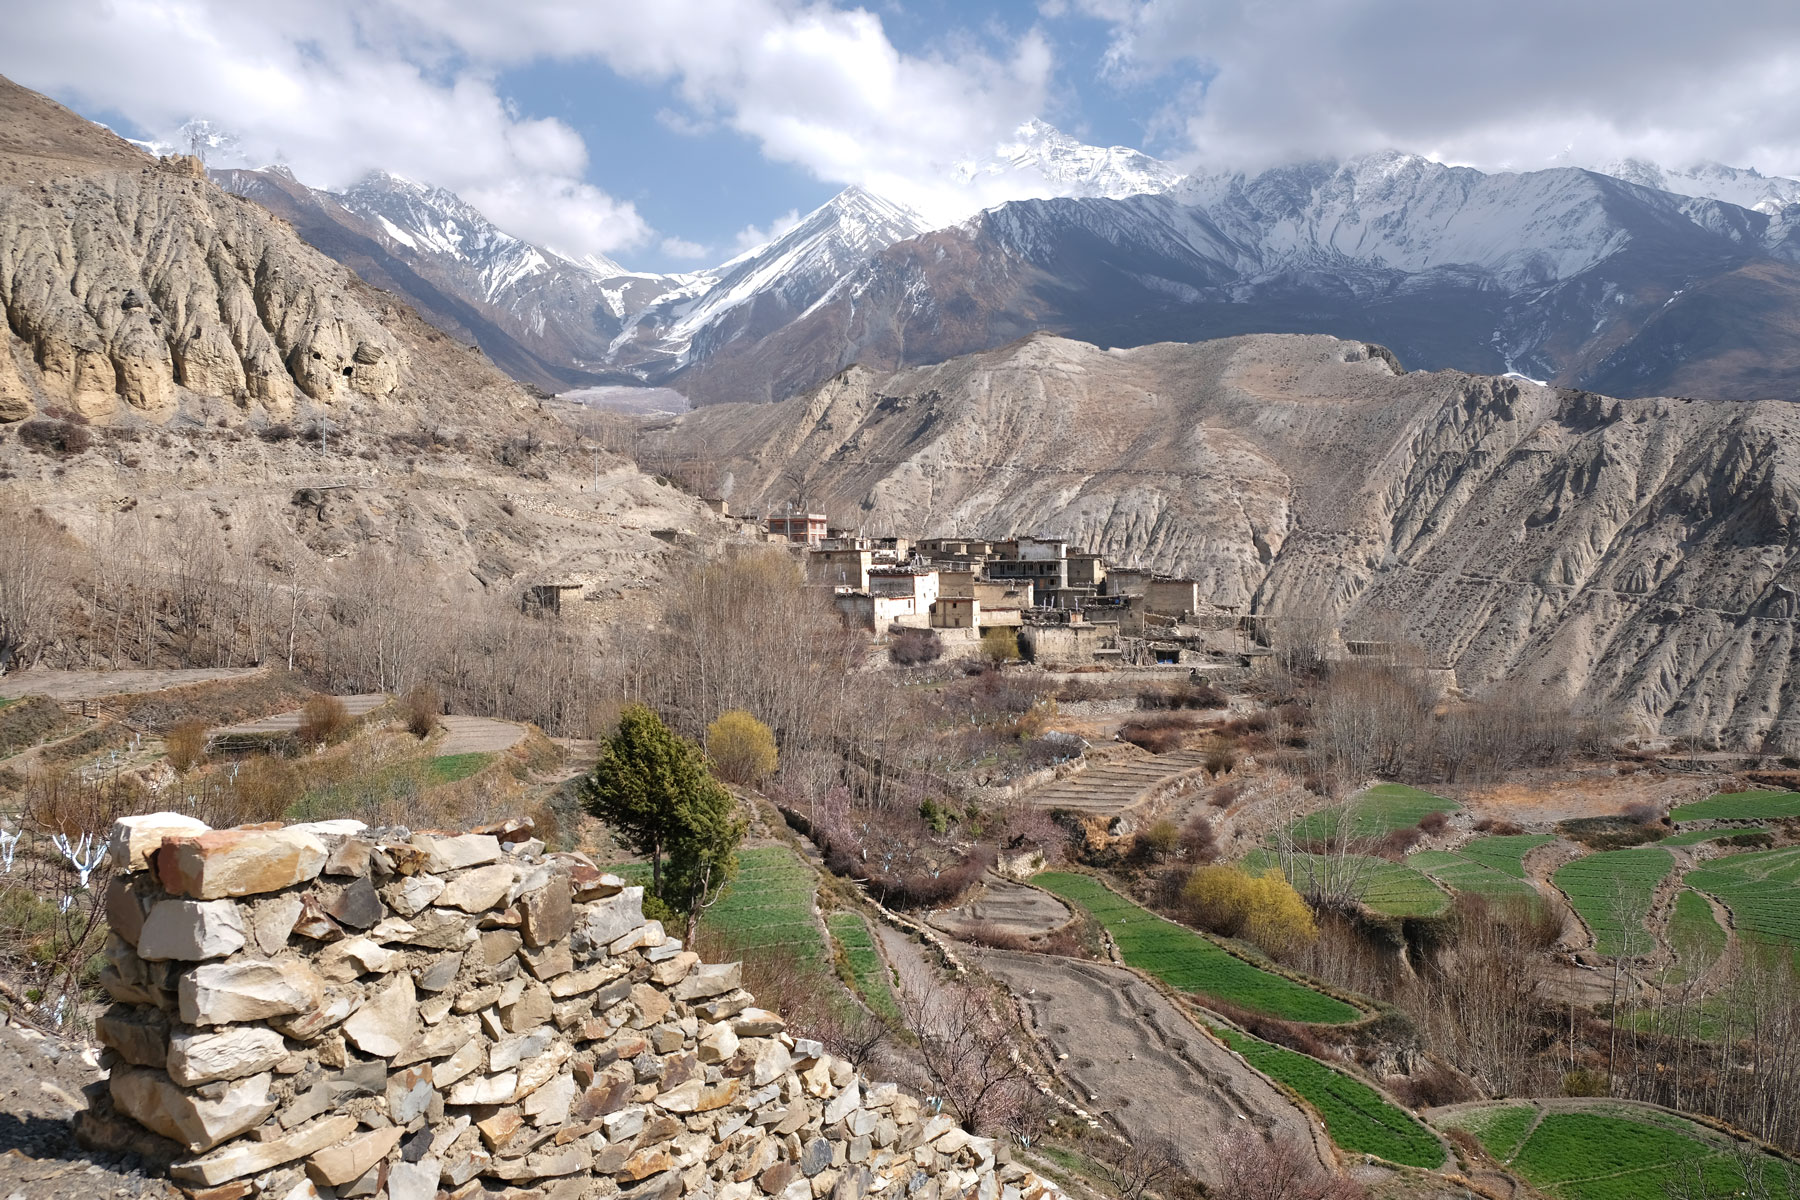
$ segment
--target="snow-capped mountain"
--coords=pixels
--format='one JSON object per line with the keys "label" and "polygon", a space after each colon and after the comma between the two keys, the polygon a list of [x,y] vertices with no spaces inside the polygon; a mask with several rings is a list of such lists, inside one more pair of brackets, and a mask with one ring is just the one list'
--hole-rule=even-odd
{"label": "snow-capped mountain", "polygon": [[1034,118],[1019,127],[1012,139],[998,146],[988,159],[958,163],[951,176],[977,193],[999,187],[1018,195],[1119,198],[1139,194],[1155,194],[1170,190],[1183,179],[1182,173],[1166,163],[1126,146],[1099,147],[1085,144]]}
{"label": "snow-capped mountain", "polygon": [[1571,167],[1493,174],[1397,152],[1243,172],[1183,173],[1134,149],[1086,146],[1041,122],[1028,123],[990,158],[956,168],[971,194],[1041,196],[991,205],[949,228],[852,186],[767,243],[707,271],[668,275],[628,271],[606,258],[575,262],[505,233],[450,191],[378,174],[343,193],[309,192],[281,172],[220,172],[229,186],[279,208],[325,251],[404,294],[445,329],[476,341],[514,375],[546,387],[629,381],[680,386],[696,403],[783,398],[854,362],[899,366],[988,348],[1042,328],[1109,345],[1275,331],[1323,332],[1388,343],[1409,365],[1506,372],[1620,393],[1769,394],[1800,379],[1777,351],[1800,325],[1800,181],[1711,165],[1676,171],[1637,161],[1595,172]]}
{"label": "snow-capped mountain", "polygon": [[1498,175],[1390,153],[1241,174],[1198,175],[1163,193],[1106,198],[1029,200],[993,207],[963,225],[892,245],[821,306],[734,361],[729,376],[695,363],[681,384],[695,402],[748,398],[745,382],[777,374],[789,385],[826,378],[853,361],[880,368],[936,361],[1044,329],[1107,345],[1200,339],[1250,332],[1323,332],[1385,343],[1409,365],[1521,374],[1621,394],[1771,395],[1800,384],[1800,368],[1785,360],[1791,335],[1759,337],[1750,350],[1738,331],[1749,308],[1777,326],[1800,324],[1800,245],[1791,245],[1786,221],[1733,204],[1661,191],[1576,168]]}
{"label": "snow-capped mountain", "polygon": [[1643,187],[1694,197],[1717,200],[1767,214],[1779,213],[1788,206],[1800,203],[1800,180],[1779,176],[1766,176],[1753,169],[1737,168],[1715,163],[1704,163],[1681,169],[1668,168],[1640,159],[1626,159],[1598,168],[1602,173]]}

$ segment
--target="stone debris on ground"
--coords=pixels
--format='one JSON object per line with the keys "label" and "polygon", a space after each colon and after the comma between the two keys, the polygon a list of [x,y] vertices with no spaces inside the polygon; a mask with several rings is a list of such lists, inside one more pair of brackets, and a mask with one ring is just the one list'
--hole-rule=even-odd
{"label": "stone debris on ground", "polygon": [[[808,1200],[1057,1200],[1059,1193],[992,1140],[969,1135],[892,1084],[872,1083],[753,1003],[736,964],[704,964],[642,911],[642,892],[578,854],[551,853],[518,821],[455,836],[338,822],[201,831],[161,814],[125,820],[113,835],[123,866],[105,899],[112,928],[100,981],[114,1002],[96,1024],[104,1049],[72,1128],[92,1156],[133,1156],[156,1165],[194,1200],[329,1200],[387,1196],[399,1200],[603,1200],[607,1197]],[[136,1175],[141,1190],[166,1186]]]}

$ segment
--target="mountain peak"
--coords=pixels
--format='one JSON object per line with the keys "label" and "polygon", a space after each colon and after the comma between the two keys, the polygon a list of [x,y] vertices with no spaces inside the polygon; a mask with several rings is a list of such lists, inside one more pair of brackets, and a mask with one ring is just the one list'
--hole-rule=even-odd
{"label": "mountain peak", "polygon": [[1016,128],[1010,140],[1000,143],[989,158],[958,163],[951,172],[956,181],[978,187],[989,186],[1009,178],[1017,181],[1027,191],[1052,196],[1119,199],[1131,195],[1167,192],[1184,177],[1177,169],[1132,147],[1088,145],[1035,116]]}

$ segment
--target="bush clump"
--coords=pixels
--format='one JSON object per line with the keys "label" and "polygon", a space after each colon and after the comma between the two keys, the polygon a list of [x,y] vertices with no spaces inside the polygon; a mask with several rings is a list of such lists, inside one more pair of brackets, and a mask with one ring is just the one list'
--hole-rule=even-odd
{"label": "bush clump", "polygon": [[1273,870],[1257,877],[1236,866],[1201,866],[1194,868],[1182,890],[1182,901],[1197,924],[1224,937],[1245,937],[1271,953],[1286,952],[1313,942],[1319,933],[1310,909],[1286,878]]}
{"label": "bush clump", "polygon": [[441,697],[435,688],[428,684],[421,683],[410,689],[401,700],[400,704],[403,718],[410,733],[422,740],[430,736],[437,726],[442,707]]}
{"label": "bush clump", "polygon": [[344,703],[337,697],[315,692],[301,707],[298,736],[303,744],[310,746],[327,745],[340,739],[350,726],[351,719]]}
{"label": "bush clump", "polygon": [[726,781],[745,786],[754,786],[774,773],[778,765],[778,750],[774,735],[768,726],[745,710],[735,709],[722,714],[707,727],[707,748],[717,774]]}
{"label": "bush clump", "polygon": [[65,457],[79,454],[90,448],[93,442],[91,431],[84,424],[71,420],[36,419],[23,422],[17,427],[19,440],[24,445],[39,452]]}
{"label": "bush clump", "polygon": [[930,629],[906,629],[894,637],[889,647],[889,660],[897,666],[908,667],[925,665],[938,660],[943,655],[943,644],[938,632]]}

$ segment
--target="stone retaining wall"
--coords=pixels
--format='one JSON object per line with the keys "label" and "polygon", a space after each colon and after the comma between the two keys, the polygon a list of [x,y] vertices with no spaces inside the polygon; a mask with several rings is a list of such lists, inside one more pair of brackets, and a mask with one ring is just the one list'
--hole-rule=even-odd
{"label": "stone retaining wall", "polygon": [[170,1178],[201,1200],[483,1197],[833,1200],[1059,1200],[1057,1193],[990,1140],[971,1136],[891,1084],[870,1084],[740,989],[738,964],[706,965],[641,912],[642,892],[576,854],[547,854],[525,827],[491,827],[464,835],[369,830],[356,821],[212,831],[172,813],[121,820],[111,837],[117,873],[104,902],[111,931],[101,981],[115,1002],[97,1024],[110,1080],[94,1088],[76,1130],[87,1144],[168,1160]]}

